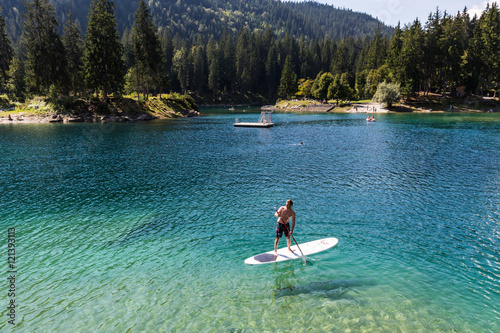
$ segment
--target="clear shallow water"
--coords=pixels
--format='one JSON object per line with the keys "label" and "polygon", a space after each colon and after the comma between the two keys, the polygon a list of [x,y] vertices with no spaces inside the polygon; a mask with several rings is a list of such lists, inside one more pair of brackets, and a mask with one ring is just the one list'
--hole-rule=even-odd
{"label": "clear shallow water", "polygon": [[[420,331],[464,332],[500,332],[500,114],[379,115],[377,123],[365,124],[364,115],[338,114],[274,114],[275,127],[268,129],[233,128],[234,117],[244,121],[256,121],[258,113],[207,109],[203,118],[128,124],[76,124],[4,125],[0,127],[0,190],[2,194],[0,224],[5,236],[9,227],[16,227],[16,253],[18,265],[16,331],[51,331],[174,332],[350,331],[357,332]],[[291,197],[298,217],[295,238],[300,242],[333,236],[340,240],[335,249],[312,256],[307,266],[298,261],[260,266],[245,266],[242,261],[249,256],[272,249],[275,223],[273,207],[282,204]],[[9,329],[7,311],[3,309],[0,330]],[[2,242],[3,271],[7,271],[7,246]],[[0,298],[4,309],[9,300],[5,286]]]}

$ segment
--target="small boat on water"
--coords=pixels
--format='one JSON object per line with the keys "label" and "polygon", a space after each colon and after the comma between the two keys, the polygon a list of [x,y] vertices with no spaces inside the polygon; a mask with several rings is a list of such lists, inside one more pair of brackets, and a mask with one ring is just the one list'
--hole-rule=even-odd
{"label": "small boat on water", "polygon": [[241,122],[240,123],[238,119],[236,119],[234,124],[232,124],[236,127],[264,127],[264,128],[268,127],[272,127],[274,124],[271,119],[271,115],[274,111],[270,111],[261,109],[261,114],[259,119],[258,122]]}

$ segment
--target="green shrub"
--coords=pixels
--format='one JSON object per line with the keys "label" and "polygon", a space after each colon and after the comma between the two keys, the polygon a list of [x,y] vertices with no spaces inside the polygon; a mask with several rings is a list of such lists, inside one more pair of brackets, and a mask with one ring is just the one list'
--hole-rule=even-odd
{"label": "green shrub", "polygon": [[378,85],[376,93],[373,97],[373,101],[377,103],[386,103],[388,107],[392,107],[392,104],[399,102],[401,98],[401,92],[400,83],[388,83],[384,81]]}

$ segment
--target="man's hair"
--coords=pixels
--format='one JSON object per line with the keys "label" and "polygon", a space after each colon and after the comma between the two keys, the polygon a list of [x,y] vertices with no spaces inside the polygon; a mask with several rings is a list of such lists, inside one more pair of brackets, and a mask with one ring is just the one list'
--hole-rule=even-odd
{"label": "man's hair", "polygon": [[288,204],[289,202],[291,207],[293,205],[293,201],[290,199],[288,199],[286,203]]}

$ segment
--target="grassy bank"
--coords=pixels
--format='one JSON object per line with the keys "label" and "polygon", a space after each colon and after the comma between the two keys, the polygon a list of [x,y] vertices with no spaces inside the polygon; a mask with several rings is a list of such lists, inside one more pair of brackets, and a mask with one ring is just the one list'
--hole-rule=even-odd
{"label": "grassy bank", "polygon": [[[414,97],[404,100],[400,103],[386,109],[391,112],[500,112],[500,103],[498,98],[482,98],[478,96],[468,96],[463,98],[459,98],[434,94],[427,94]],[[275,104],[277,109],[293,112],[308,112],[308,107],[312,105],[321,105],[321,102],[314,100],[282,100]],[[355,100],[348,103],[343,101],[329,112],[346,112],[351,110],[355,105],[365,105],[373,102],[368,99],[362,100]],[[327,104],[337,104],[337,100],[329,100]]]}
{"label": "grassy bank", "polygon": [[148,98],[147,100],[134,98],[132,96],[112,97],[105,102],[94,98],[64,97],[53,100],[43,97],[36,97],[22,103],[8,100],[5,95],[0,97],[0,118],[6,119],[10,116],[16,119],[23,118],[42,121],[111,121],[144,120],[170,118],[182,117],[198,115],[198,108],[191,96],[172,93]]}
{"label": "grassy bank", "polygon": [[352,109],[353,105],[358,104],[363,104],[371,102],[370,100],[360,100],[345,102],[347,101],[341,101],[337,104],[337,100],[330,100],[325,104],[320,101],[310,99],[300,100],[295,99],[291,100],[281,100],[275,104],[275,108],[279,110],[283,110],[297,112],[310,112],[311,109],[315,110],[314,106],[329,105],[336,105],[330,112],[345,112]]}
{"label": "grassy bank", "polygon": [[483,97],[473,95],[462,98],[453,97],[440,95],[441,94],[431,94],[423,95],[424,94],[418,96],[407,99],[407,100],[391,109],[395,111],[418,112],[426,111],[431,112],[441,111],[448,112],[500,112],[500,104],[498,98],[481,98]]}

